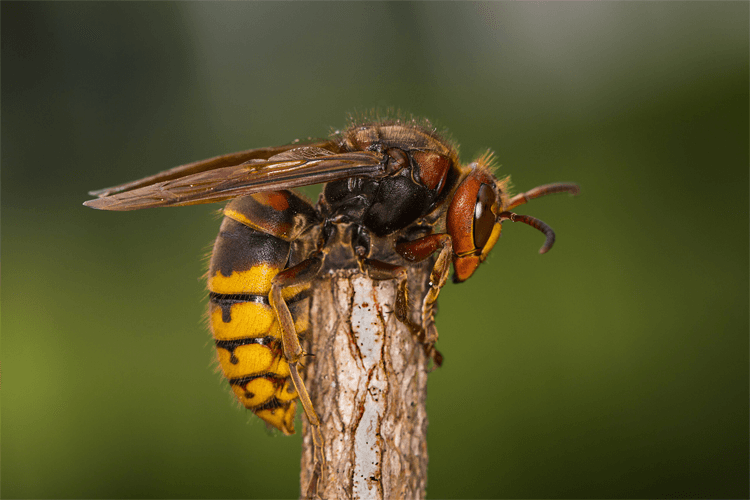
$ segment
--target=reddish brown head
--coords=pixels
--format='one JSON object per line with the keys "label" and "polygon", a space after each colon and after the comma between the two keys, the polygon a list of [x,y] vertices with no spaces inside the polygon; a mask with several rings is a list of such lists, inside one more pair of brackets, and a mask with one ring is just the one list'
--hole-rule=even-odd
{"label": "reddish brown head", "polygon": [[490,171],[487,165],[489,157],[485,156],[476,162],[469,165],[470,171],[456,190],[447,214],[446,224],[453,243],[454,282],[462,282],[470,277],[495,244],[500,235],[502,226],[497,217],[508,203],[508,196],[505,190],[507,179],[497,180]]}
{"label": "reddish brown head", "polygon": [[580,187],[573,183],[559,183],[543,185],[510,198],[507,191],[509,181],[507,177],[499,180],[491,173],[489,166],[490,155],[486,155],[470,165],[468,172],[457,188],[447,213],[446,221],[447,231],[451,238],[453,245],[454,282],[462,282],[469,278],[494,246],[501,233],[503,221],[508,220],[527,224],[544,233],[547,239],[538,253],[546,253],[555,242],[555,232],[542,221],[531,216],[514,214],[510,210],[533,199],[550,194],[566,192],[577,196]]}

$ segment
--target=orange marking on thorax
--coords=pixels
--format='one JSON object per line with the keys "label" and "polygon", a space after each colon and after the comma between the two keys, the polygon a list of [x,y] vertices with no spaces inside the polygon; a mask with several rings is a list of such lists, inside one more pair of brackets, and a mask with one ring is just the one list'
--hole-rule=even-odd
{"label": "orange marking on thorax", "polygon": [[287,199],[284,195],[277,192],[263,192],[255,194],[256,199],[261,203],[265,204],[278,211],[283,211],[289,209],[289,204]]}

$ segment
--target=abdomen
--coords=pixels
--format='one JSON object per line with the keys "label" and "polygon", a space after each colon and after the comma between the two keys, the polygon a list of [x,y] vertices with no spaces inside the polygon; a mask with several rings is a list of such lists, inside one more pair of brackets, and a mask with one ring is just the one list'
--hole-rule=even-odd
{"label": "abdomen", "polygon": [[[214,338],[220,367],[239,401],[263,420],[287,434],[294,433],[295,400],[298,396],[290,377],[289,367],[283,352],[279,324],[268,299],[272,278],[289,266],[295,234],[284,223],[285,219],[300,221],[299,214],[293,208],[295,203],[303,202],[312,211],[311,206],[288,191],[271,193],[261,193],[234,200],[224,209],[225,217],[214,246],[208,275],[210,327]],[[284,296],[294,319],[298,335],[303,335],[309,329],[309,285],[284,290]]]}

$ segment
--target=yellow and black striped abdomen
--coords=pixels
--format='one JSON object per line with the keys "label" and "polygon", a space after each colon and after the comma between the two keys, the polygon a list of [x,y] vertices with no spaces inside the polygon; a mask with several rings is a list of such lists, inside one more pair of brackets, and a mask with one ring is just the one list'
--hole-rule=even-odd
{"label": "yellow and black striped abdomen", "polygon": [[[295,400],[298,396],[290,377],[289,367],[283,353],[279,323],[268,299],[273,278],[288,266],[293,239],[315,219],[315,212],[311,206],[288,191],[269,193],[261,193],[233,200],[224,210],[225,217],[214,246],[208,276],[210,324],[215,341],[220,367],[240,402],[269,424],[288,434],[294,433]],[[283,296],[293,316],[298,336],[309,329],[309,285],[284,289]]]}

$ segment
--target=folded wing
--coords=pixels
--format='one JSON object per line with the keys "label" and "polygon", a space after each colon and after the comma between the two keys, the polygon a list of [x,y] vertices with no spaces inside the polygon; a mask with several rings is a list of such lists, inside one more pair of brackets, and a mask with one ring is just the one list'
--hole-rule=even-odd
{"label": "folded wing", "polygon": [[[216,202],[261,191],[288,189],[353,177],[383,177],[387,167],[385,155],[374,151],[362,151],[335,153],[316,144],[303,147],[289,148],[263,148],[267,150],[274,150],[275,154],[266,159],[253,158],[245,159],[249,156],[258,155],[258,149],[227,155],[185,165],[136,181],[107,189],[91,192],[99,197],[83,204],[94,209],[121,211],[167,206],[180,206]],[[245,161],[228,167],[227,163],[240,160]]]}

